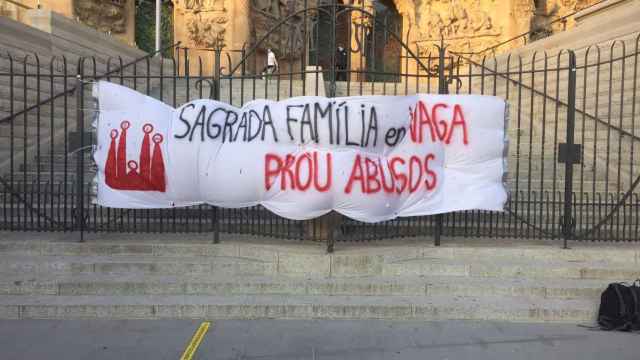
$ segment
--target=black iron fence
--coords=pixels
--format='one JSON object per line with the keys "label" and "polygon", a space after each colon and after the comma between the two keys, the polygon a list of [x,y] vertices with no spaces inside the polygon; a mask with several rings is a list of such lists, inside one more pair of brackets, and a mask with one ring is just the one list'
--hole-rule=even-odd
{"label": "black iron fence", "polygon": [[[238,233],[297,239],[327,239],[331,241],[357,241],[406,237],[425,237],[439,242],[442,236],[564,239],[571,240],[634,241],[640,239],[640,162],[636,153],[640,138],[635,126],[638,115],[638,64],[640,37],[629,37],[609,44],[553,54],[534,53],[529,56],[474,59],[447,51],[445,42],[433,49],[432,56],[421,56],[395,33],[385,37],[369,36],[361,30],[362,42],[374,47],[377,38],[386,40],[385,48],[401,48],[397,55],[398,66],[359,66],[369,60],[359,49],[350,48],[348,67],[337,66],[335,53],[328,56],[329,68],[307,68],[304,52],[296,62],[289,61],[269,76],[247,64],[260,57],[261,45],[272,33],[241,49],[189,49],[173,45],[175,56],[166,60],[148,56],[126,64],[120,59],[81,58],[71,63],[61,56],[43,60],[33,54],[19,57],[2,52],[0,59],[0,229],[16,231],[141,232],[210,232],[216,241],[221,233]],[[507,99],[510,105],[507,187],[510,194],[505,212],[468,211],[432,216],[402,218],[369,225],[335,214],[308,221],[294,221],[278,217],[259,206],[242,209],[224,209],[204,205],[182,208],[154,210],[111,209],[98,206],[91,202],[94,196],[91,122],[95,113],[90,94],[92,82],[102,78],[132,88],[176,107],[195,98],[212,98],[239,105],[256,98],[282,99],[302,95],[342,96],[375,94],[454,93],[495,95]],[[321,10],[334,15],[356,11],[377,21],[374,16],[361,9],[347,6],[332,6]],[[315,9],[307,9],[295,16],[311,17]],[[330,34],[330,49],[335,45],[335,35]],[[289,26],[286,19],[278,26]]]}

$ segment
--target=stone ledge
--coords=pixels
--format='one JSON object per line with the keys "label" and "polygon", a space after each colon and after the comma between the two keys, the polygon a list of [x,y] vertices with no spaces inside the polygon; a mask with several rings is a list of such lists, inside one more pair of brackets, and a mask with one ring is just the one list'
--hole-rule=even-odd
{"label": "stone ledge", "polygon": [[582,24],[586,21],[590,21],[597,16],[600,16],[613,9],[623,5],[632,5],[635,1],[636,5],[640,4],[637,0],[609,0],[587,8],[579,12],[575,15],[576,27]]}
{"label": "stone ledge", "polygon": [[[69,61],[69,70],[73,71],[78,56],[94,56],[101,67],[106,67],[106,59],[110,57],[116,59],[122,55],[124,63],[147,55],[144,51],[126,44],[116,38],[97,31],[85,25],[48,10],[29,10],[27,17],[30,18],[31,26],[0,16],[0,26],[3,30],[0,34],[0,49],[18,53],[37,54],[41,57],[41,62],[48,66],[49,57],[65,55]],[[155,68],[159,66],[159,61],[155,58],[151,58],[150,65]],[[144,68],[143,63],[139,68]]]}

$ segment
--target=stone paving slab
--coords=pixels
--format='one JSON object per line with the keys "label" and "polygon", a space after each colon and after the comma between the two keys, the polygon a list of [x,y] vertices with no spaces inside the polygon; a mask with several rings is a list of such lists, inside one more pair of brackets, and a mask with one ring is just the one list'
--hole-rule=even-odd
{"label": "stone paving slab", "polygon": [[369,296],[424,295],[499,296],[532,296],[565,299],[599,299],[600,294],[606,287],[608,280],[591,280],[555,279],[551,281],[544,279],[467,278],[455,278],[443,276],[380,277],[304,279],[280,276],[241,276],[199,275],[181,276],[126,274],[111,275],[107,274],[51,275],[36,278],[31,274],[3,276],[0,282],[0,295],[156,295],[235,295],[246,294],[269,295],[346,295]]}
{"label": "stone paving slab", "polygon": [[620,262],[609,263],[605,260],[583,260],[579,261],[548,259],[540,260],[536,257],[508,258],[486,256],[480,257],[421,257],[398,260],[379,256],[367,257],[340,257],[293,253],[280,253],[269,261],[241,257],[187,257],[116,255],[37,256],[0,254],[0,273],[30,272],[41,273],[55,272],[72,273],[117,273],[140,272],[151,274],[188,274],[194,272],[202,274],[219,272],[252,275],[266,275],[277,274],[289,276],[316,277],[342,277],[383,275],[390,276],[415,276],[422,275],[496,277],[570,278],[577,279],[616,279],[629,281],[640,277],[640,267],[633,262],[624,263]]}
{"label": "stone paving slab", "polygon": [[282,319],[411,319],[436,320],[443,319],[531,321],[550,321],[559,322],[594,321],[597,309],[597,301],[589,300],[522,299],[516,298],[488,297],[471,299],[455,296],[310,296],[273,295],[255,296],[171,296],[167,295],[129,296],[20,296],[2,295],[0,299],[0,312],[5,318],[38,319],[122,318],[143,319],[178,318],[247,319],[275,318]]}
{"label": "stone paving slab", "polygon": [[[222,360],[296,360],[302,359],[343,360],[404,360],[429,359],[486,360],[553,359],[572,360],[599,360],[613,357],[620,360],[637,360],[637,335],[589,330],[572,324],[512,323],[485,321],[451,321],[325,320],[213,320],[193,359]],[[0,320],[0,348],[5,359],[84,359],[101,360],[124,359],[143,359],[174,360],[180,357],[202,320]]]}

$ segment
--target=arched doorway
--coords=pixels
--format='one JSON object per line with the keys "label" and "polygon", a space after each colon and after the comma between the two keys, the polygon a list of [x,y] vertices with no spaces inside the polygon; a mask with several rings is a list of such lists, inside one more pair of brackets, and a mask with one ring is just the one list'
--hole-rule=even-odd
{"label": "arched doorway", "polygon": [[367,35],[367,39],[365,47],[366,53],[365,58],[366,62],[367,78],[368,81],[398,81],[401,70],[401,43],[394,37],[390,34],[395,34],[398,38],[402,39],[402,18],[395,6],[392,0],[374,0],[373,4],[376,19]]}
{"label": "arched doorway", "polygon": [[[339,56],[338,46],[347,49],[346,70],[351,73],[336,77],[338,81],[344,80],[348,77],[353,80],[374,81],[399,81],[401,72],[402,34],[402,17],[395,6],[392,0],[365,0],[364,4],[357,2],[334,0],[324,3],[320,2],[318,12],[310,34],[309,65],[319,65],[326,73],[335,65]],[[331,12],[333,3],[337,5],[336,11]],[[331,18],[335,13],[335,19]]]}

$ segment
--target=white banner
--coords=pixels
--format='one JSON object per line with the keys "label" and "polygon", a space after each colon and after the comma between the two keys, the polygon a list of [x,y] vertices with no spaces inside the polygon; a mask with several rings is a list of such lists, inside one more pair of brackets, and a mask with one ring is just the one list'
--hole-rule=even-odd
{"label": "white banner", "polygon": [[222,207],[238,208],[260,204],[279,215],[291,219],[310,219],[334,210],[356,220],[374,222],[405,216],[425,215],[472,209],[502,210],[507,198],[502,176],[506,175],[505,101],[493,96],[459,95],[361,96],[337,98],[298,97],[276,102],[268,100],[254,100],[239,108],[214,100],[195,100],[175,109],[159,101],[125,87],[102,81],[94,86],[94,95],[98,99],[97,142],[94,157],[97,167],[97,203],[104,206],[122,208],[166,208],[206,203]]}

